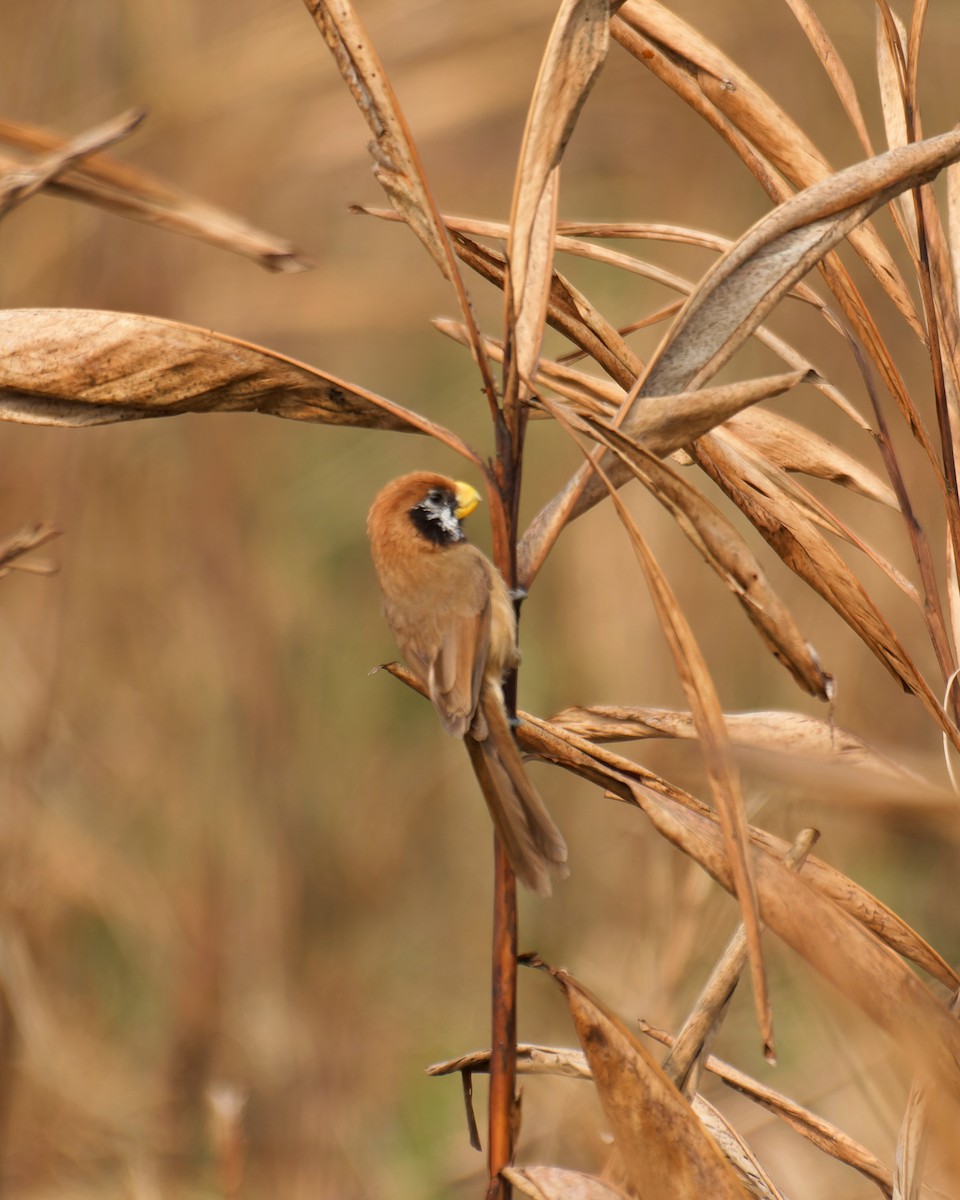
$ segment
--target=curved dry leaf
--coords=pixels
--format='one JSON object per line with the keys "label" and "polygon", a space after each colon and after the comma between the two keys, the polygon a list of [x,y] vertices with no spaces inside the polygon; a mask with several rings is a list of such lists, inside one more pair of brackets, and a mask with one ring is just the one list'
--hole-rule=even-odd
{"label": "curved dry leaf", "polygon": [[[706,1069],[720,1079],[728,1086],[765,1108],[825,1153],[856,1170],[878,1185],[885,1195],[889,1197],[892,1189],[892,1173],[880,1160],[838,1128],[779,1092],[767,1087],[748,1075],[711,1055],[705,1060]],[[643,1033],[667,1047],[675,1043],[671,1035],[650,1025],[641,1019],[639,1023]]]}
{"label": "curved dry leaf", "polygon": [[852,78],[820,20],[806,0],[785,0],[819,59],[855,131],[866,154],[871,157],[874,152]]}
{"label": "curved dry leaf", "polygon": [[685,535],[734,595],[774,656],[789,669],[798,684],[808,693],[825,700],[832,695],[833,679],[822,668],[816,653],[801,633],[789,610],[771,586],[757,558],[746,541],[719,509],[673,469],[642,446],[627,442],[616,430],[594,421],[592,427],[600,431],[601,441],[629,461],[630,467],[648,490],[672,515]]}
{"label": "curved dry leaf", "polygon": [[259,346],[180,323],[137,315],[93,310],[0,310],[0,419],[32,424],[83,426],[191,413],[222,412],[254,412],[324,424],[427,433],[476,463],[476,455],[453,433],[390,401]]}
{"label": "curved dry leaf", "polygon": [[[650,366],[632,409],[638,412],[647,396],[691,390],[706,382],[733,354],[795,282],[870,213],[908,187],[915,186],[960,157],[960,132],[955,131],[878,156],[841,172],[791,199],[758,222],[709,270],[685,305]],[[520,580],[528,587],[562,526],[558,513],[566,519],[581,514],[604,496],[604,490],[585,465],[533,521],[520,545]],[[613,481],[621,484],[627,470],[608,463]],[[624,430],[630,432],[630,415],[624,421]]]}
{"label": "curved dry leaf", "polygon": [[775,1185],[743,1138],[719,1111],[701,1095],[695,1095],[692,1101],[692,1107],[697,1117],[733,1168],[749,1196],[757,1200],[786,1200],[785,1196]]}
{"label": "curved dry leaf", "polygon": [[746,1200],[747,1195],[733,1170],[692,1110],[691,1105],[669,1080],[649,1053],[614,1015],[567,972],[551,972],[566,995],[577,1034],[590,1065],[601,1104],[613,1130],[614,1138],[629,1184],[640,1197],[652,1199],[669,1196],[674,1200]]}
{"label": "curved dry leaf", "polygon": [[[313,264],[290,243],[256,229],[241,218],[172,188],[155,177],[103,153],[88,155],[44,186],[49,194],[86,202],[129,219],[134,219],[176,233],[197,238],[207,243],[250,258],[269,270],[291,273],[306,270]],[[0,142],[47,155],[59,154],[69,145],[63,138],[33,126],[0,118]],[[24,163],[0,153],[0,170],[22,169]]]}
{"label": "curved dry leaf", "polygon": [[[895,1044],[924,1074],[955,1098],[960,1097],[960,1025],[946,1007],[936,999],[893,951],[806,881],[806,870],[798,876],[774,856],[754,852],[753,863],[762,921],[891,1036]],[[705,816],[634,785],[633,795],[660,833],[701,864],[727,890],[733,893],[733,881],[719,829]]]}
{"label": "curved dry leaf", "polygon": [[466,291],[443,223],[428,186],[419,156],[388,77],[369,38],[349,0],[304,0],[375,139],[369,148],[374,161],[374,173],[394,207],[418,237],[455,290],[462,315],[470,335],[470,343],[491,406],[495,406],[496,388],[482,349],[470,299]]}
{"label": "curved dry leaf", "polygon": [[505,292],[508,375],[504,387],[504,406],[510,410],[518,399],[521,381],[532,374],[539,351],[551,281],[559,170],[562,155],[583,105],[604,63],[609,43],[610,0],[563,0],[553,25],[535,85],[518,160],[507,247],[508,272]]}
{"label": "curved dry leaf", "polygon": [[760,471],[729,442],[723,442],[714,434],[707,434],[692,451],[702,467],[745,514],[786,565],[827,601],[906,690],[916,694],[955,744],[960,745],[960,735],[894,633],[856,576],[796,503],[772,483],[768,474]]}
{"label": "curved dry leaf", "polygon": [[752,409],[729,418],[726,430],[745,442],[783,470],[805,474],[835,483],[863,496],[899,510],[896,494],[887,482],[831,441],[790,418],[766,409]]}
{"label": "curved dry leaf", "polygon": [[[743,713],[725,713],[724,718],[731,743],[737,746],[803,758],[808,761],[839,762],[886,777],[914,784],[923,783],[913,773],[875,751],[859,738],[827,721],[791,711],[760,711]],[[660,738],[688,740],[696,738],[696,729],[690,713],[651,708],[603,705],[599,706],[569,706],[551,717],[551,722],[590,740],[609,741]]]}
{"label": "curved dry leaf", "polygon": [[[660,795],[669,804],[695,813],[716,825],[719,819],[713,811],[692,796],[638,764],[529,714],[520,711],[521,722],[517,730],[518,740],[525,751],[562,767],[616,794],[622,800],[637,804],[632,789],[638,785],[645,787],[653,799]],[[826,897],[900,955],[916,964],[953,992],[960,987],[960,977],[914,930],[886,905],[841,872],[813,856],[809,856],[802,867],[805,879]],[[750,838],[753,846],[778,859],[784,859],[791,849],[788,842],[751,825]],[[391,671],[419,691],[409,673],[394,666]]]}
{"label": "curved dry leaf", "polygon": [[69,168],[88,156],[104,149],[128,136],[143,120],[146,114],[144,109],[130,111],[74,138],[58,149],[50,152],[38,161],[16,169],[8,168],[0,178],[0,217],[47,185]]}
{"label": "curved dry leaf", "polygon": [[630,1200],[628,1194],[599,1178],[569,1169],[549,1166],[526,1166],[522,1167],[505,1167],[500,1174],[521,1194],[536,1200]]}
{"label": "curved dry leaf", "polygon": [[735,891],[746,933],[754,998],[765,1056],[771,1061],[775,1059],[772,1018],[760,933],[760,925],[748,846],[749,833],[738,769],[732,756],[720,705],[712,677],[688,622],[667,580],[638,527],[615,490],[610,488],[611,500],[627,532],[643,571],[654,606],[697,728],[703,761],[723,832],[726,851],[735,883]]}
{"label": "curved dry leaf", "polygon": [[[833,173],[829,163],[801,129],[754,80],[695,29],[654,0],[628,0],[619,11],[619,18],[679,59],[709,102],[798,189],[808,188],[828,178]],[[850,242],[921,340],[925,335],[908,289],[887,247],[868,224],[850,232]]]}
{"label": "curved dry leaf", "polygon": [[[652,803],[661,797],[672,811],[690,811],[713,825],[719,838],[718,818],[715,812],[686,792],[637,763],[594,744],[520,709],[516,736],[523,750],[541,760],[554,764],[614,794],[618,799],[641,807],[633,792],[638,785],[646,789]],[[803,874],[808,883],[898,954],[913,962],[953,992],[960,989],[960,976],[899,916],[870,893],[830,865],[810,855],[804,863]],[[783,860],[789,852],[790,844],[760,828],[750,827],[751,844],[763,853]],[[399,663],[389,663],[383,669],[421,695],[426,696],[425,686]]]}

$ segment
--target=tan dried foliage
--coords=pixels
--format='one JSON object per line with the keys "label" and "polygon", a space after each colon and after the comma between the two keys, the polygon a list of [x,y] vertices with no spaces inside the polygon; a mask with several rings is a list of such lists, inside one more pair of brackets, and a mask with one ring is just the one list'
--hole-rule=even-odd
{"label": "tan dried foliage", "polygon": [[476,457],[456,435],[397,404],[262,347],[176,322],[138,315],[94,311],[45,309],[0,311],[0,419],[46,425],[83,426],[188,413],[253,412],[324,424],[428,433],[475,463]]}
{"label": "tan dried foliage", "polygon": [[506,1167],[501,1175],[522,1195],[531,1197],[535,1200],[631,1200],[630,1195],[609,1183],[594,1176],[563,1168],[544,1166]]}
{"label": "tan dried foliage", "polygon": [[581,109],[604,62],[609,42],[609,0],[563,0],[551,31],[534,90],[518,160],[507,246],[508,273],[505,291],[507,355],[510,370],[504,382],[504,404],[509,410],[520,396],[520,384],[532,374],[538,357],[551,282],[559,180],[559,164]]}
{"label": "tan dried foliage", "polygon": [[642,1200],[658,1200],[667,1195],[679,1200],[700,1200],[704,1195],[726,1200],[745,1200],[746,1194],[730,1165],[694,1113],[690,1105],[663,1072],[654,1059],[618,1019],[568,973],[559,971],[552,973],[566,995],[577,1034],[589,1064],[630,1188]]}
{"label": "tan dried foliage", "polygon": [[[871,213],[908,187],[917,186],[960,156],[960,133],[950,133],[887,153],[851,167],[798,194],[762,219],[715,264],[685,304],[637,390],[635,403],[622,424],[629,434],[633,413],[639,411],[646,396],[670,394],[700,387],[725,364],[796,281]],[[520,549],[521,577],[529,586],[566,520],[581,514],[603,497],[604,491],[585,466],[536,517],[523,537]],[[623,482],[626,469],[609,465],[614,482]]]}
{"label": "tan dried foliage", "polygon": [[[204,241],[209,244],[250,258],[269,270],[291,273],[307,270],[313,264],[289,242],[254,228],[241,218],[183,192],[149,174],[104,154],[86,151],[86,137],[96,138],[103,129],[70,141],[36,127],[0,117],[0,142],[44,156],[43,161],[58,168],[43,181],[44,190],[51,194],[90,203],[109,212]],[[39,167],[0,153],[0,171],[9,172],[37,171]],[[117,136],[125,136],[124,118],[117,118],[122,128]],[[71,159],[59,167],[60,156]]]}

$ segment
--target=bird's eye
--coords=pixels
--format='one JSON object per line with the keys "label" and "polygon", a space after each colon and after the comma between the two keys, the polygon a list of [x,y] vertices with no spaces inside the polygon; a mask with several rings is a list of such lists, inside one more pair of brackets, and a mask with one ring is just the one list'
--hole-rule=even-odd
{"label": "bird's eye", "polygon": [[430,503],[435,504],[441,503],[442,495],[439,489],[432,489],[428,494],[427,498]]}

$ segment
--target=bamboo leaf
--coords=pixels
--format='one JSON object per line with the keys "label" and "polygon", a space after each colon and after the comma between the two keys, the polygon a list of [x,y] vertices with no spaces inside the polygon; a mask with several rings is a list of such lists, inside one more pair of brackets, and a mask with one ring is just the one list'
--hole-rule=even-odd
{"label": "bamboo leaf", "polygon": [[476,455],[450,431],[388,400],[267,349],[224,335],[157,318],[101,311],[40,309],[0,311],[0,419],[30,424],[84,426],[189,413],[254,412],[324,424],[426,433],[476,463]]}

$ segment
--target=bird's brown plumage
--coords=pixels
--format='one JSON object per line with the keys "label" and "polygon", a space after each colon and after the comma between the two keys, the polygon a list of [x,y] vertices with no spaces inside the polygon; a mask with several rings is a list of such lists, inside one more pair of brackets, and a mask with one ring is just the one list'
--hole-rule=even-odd
{"label": "bird's brown plumage", "polygon": [[420,471],[395,479],[378,493],[370,510],[367,525],[373,559],[383,595],[385,616],[409,668],[425,686],[447,732],[475,740],[492,785],[491,814],[518,878],[538,894],[550,894],[550,873],[566,874],[567,846],[525,773],[503,703],[502,675],[518,663],[514,607],[501,575],[483,553],[466,541],[459,523],[480,501],[473,489],[440,475]]}

